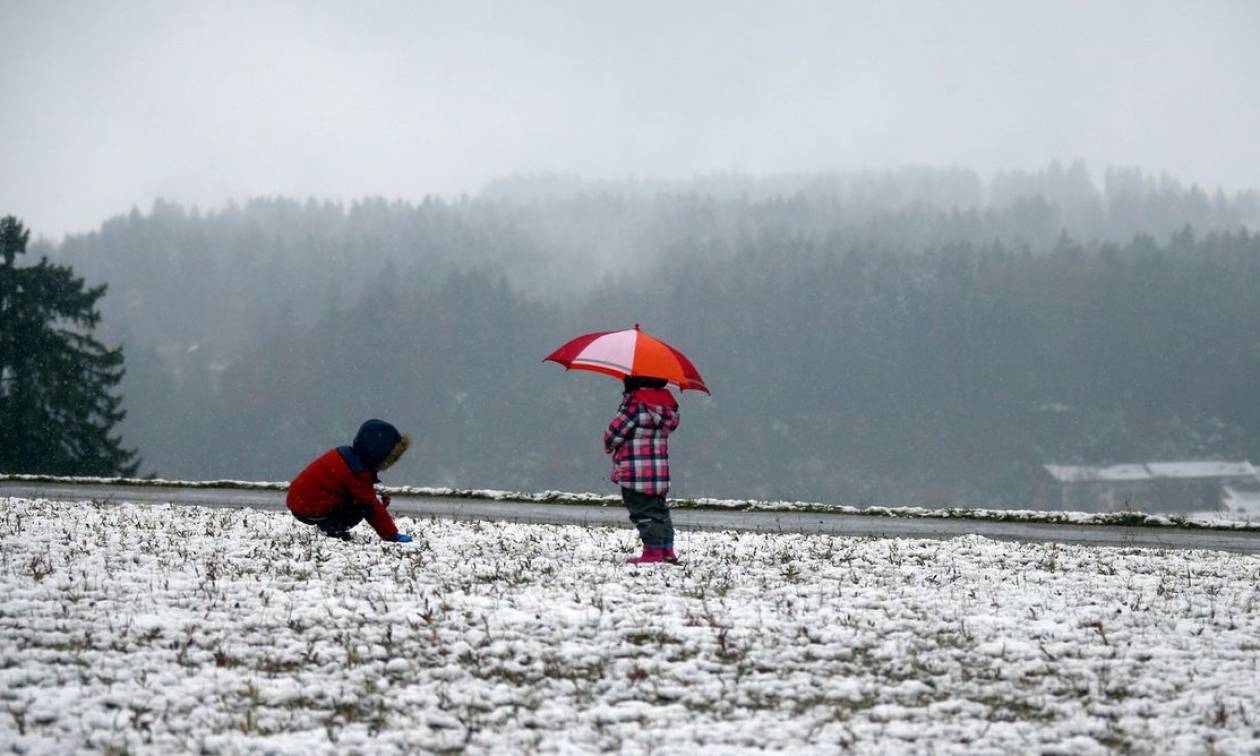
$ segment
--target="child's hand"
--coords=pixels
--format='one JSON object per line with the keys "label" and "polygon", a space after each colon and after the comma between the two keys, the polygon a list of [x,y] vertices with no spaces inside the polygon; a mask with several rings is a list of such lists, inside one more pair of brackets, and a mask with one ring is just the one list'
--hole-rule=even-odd
{"label": "child's hand", "polygon": [[379,496],[385,509],[389,507],[391,503],[391,497],[388,493],[383,493]]}
{"label": "child's hand", "polygon": [[408,543],[413,541],[413,537],[411,535],[399,533],[394,536],[393,541],[403,543]]}

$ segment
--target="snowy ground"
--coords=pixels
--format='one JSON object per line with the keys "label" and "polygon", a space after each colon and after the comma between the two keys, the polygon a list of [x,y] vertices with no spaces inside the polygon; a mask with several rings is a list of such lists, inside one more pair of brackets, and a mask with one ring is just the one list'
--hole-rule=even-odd
{"label": "snowy ground", "polygon": [[1220,553],[1009,544],[971,536],[947,541],[850,539],[825,536],[683,533],[679,539],[685,567],[620,565],[635,543],[631,530],[401,519],[416,544],[384,544],[365,531],[352,544],[324,539],[281,513],[160,506],[66,504],[0,498],[0,749],[49,753],[86,749],[121,752],[592,751],[725,753],[753,749],[928,753],[1255,752],[1259,751],[1260,557]]}

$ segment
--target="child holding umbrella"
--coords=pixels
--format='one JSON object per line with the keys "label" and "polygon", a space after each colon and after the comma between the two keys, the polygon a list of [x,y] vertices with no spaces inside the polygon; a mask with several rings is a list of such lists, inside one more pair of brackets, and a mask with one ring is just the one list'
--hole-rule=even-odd
{"label": "child holding umbrella", "polygon": [[643,542],[642,555],[626,560],[633,564],[679,562],[674,550],[674,531],[665,498],[670,486],[668,437],[679,425],[678,403],[666,387],[672,383],[682,391],[693,390],[710,393],[702,377],[688,358],[672,346],[646,333],[636,324],[633,329],[587,333],[569,341],[544,359],[571,369],[590,371],[621,378],[624,389],[621,406],[604,434],[604,449],[613,459],[612,481],[620,485],[624,502]]}
{"label": "child holding umbrella", "polygon": [[620,485],[623,501],[643,543],[642,555],[626,560],[632,564],[679,562],[674,550],[674,531],[665,496],[670,484],[668,437],[678,427],[680,420],[677,402],[668,390],[665,379],[632,376],[624,379],[623,402],[604,434],[604,449],[612,458],[611,480]]}

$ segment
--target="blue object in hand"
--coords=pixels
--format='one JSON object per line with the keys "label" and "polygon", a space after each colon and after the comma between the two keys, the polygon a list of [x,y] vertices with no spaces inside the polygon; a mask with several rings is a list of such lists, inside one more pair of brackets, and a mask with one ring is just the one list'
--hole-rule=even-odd
{"label": "blue object in hand", "polygon": [[412,542],[414,538],[410,535],[401,533],[395,535],[393,540],[397,542],[406,543]]}

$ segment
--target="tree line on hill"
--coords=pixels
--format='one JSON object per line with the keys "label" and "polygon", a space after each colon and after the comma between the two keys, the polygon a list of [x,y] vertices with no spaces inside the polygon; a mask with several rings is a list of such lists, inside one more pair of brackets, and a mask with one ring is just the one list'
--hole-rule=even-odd
{"label": "tree line on hill", "polygon": [[584,184],[561,179],[503,182],[475,200],[338,204],[269,199],[204,213],[167,203],[107,221],[99,231],[39,249],[110,289],[100,304],[105,341],[126,344],[124,441],[144,454],[144,471],[179,478],[289,479],[316,453],[343,442],[366,417],[383,416],[414,435],[416,447],[388,476],[392,483],[470,487],[612,491],[598,437],[620,398],[614,380],[540,364],[543,355],[577,333],[641,325],[691,355],[714,393],[682,396],[683,426],[673,441],[676,495],[807,499],[849,504],[1026,505],[1042,463],[1095,463],[1171,457],[1260,458],[1260,408],[1249,393],[1260,365],[1260,240],[1252,231],[1260,214],[1255,194],[1214,195],[1117,171],[1096,191],[1078,166],[1004,175],[987,187],[965,171],[721,180],[682,186]]}

